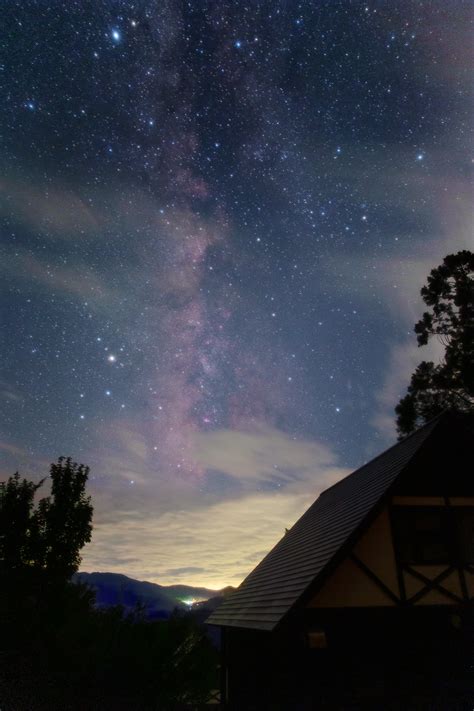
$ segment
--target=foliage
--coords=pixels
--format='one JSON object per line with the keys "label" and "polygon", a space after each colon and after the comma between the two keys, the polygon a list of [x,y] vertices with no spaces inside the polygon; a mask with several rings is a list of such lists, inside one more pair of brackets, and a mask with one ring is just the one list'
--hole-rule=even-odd
{"label": "foliage", "polygon": [[77,570],[81,562],[80,551],[86,542],[90,541],[92,529],[91,521],[93,508],[85,490],[89,469],[83,465],[77,464],[69,458],[60,457],[50,468],[51,494],[41,499],[35,509],[34,502],[35,494],[44,483],[44,479],[37,484],[20,478],[18,472],[4,483],[0,483],[0,569],[4,574],[26,568],[46,571],[51,578],[66,580]]}
{"label": "foliage", "polygon": [[409,434],[422,424],[446,409],[465,411],[474,411],[474,254],[467,250],[445,256],[442,264],[431,271],[426,284],[421,291],[422,298],[430,310],[425,312],[414,328],[419,346],[425,346],[433,336],[444,345],[444,358],[438,365],[430,361],[422,361],[413,373],[407,393],[400,401],[395,410],[397,415],[397,427],[400,437]]}
{"label": "foliage", "polygon": [[0,485],[0,704],[3,711],[27,711],[105,709],[175,709],[184,704],[204,702],[217,684],[217,654],[203,631],[189,615],[173,615],[169,620],[149,622],[139,608],[130,616],[120,607],[101,609],[94,607],[94,593],[86,585],[69,582],[80,563],[80,550],[91,537],[92,504],[85,491],[89,469],[61,457],[50,469],[51,493],[35,503],[35,497],[45,480],[34,483],[15,475]]}
{"label": "foliage", "polygon": [[25,479],[20,480],[18,472],[5,482],[0,482],[0,569],[7,570],[15,570],[31,563],[34,558],[35,536],[33,530],[36,526],[33,523],[33,515],[34,497],[44,480],[36,484]]}

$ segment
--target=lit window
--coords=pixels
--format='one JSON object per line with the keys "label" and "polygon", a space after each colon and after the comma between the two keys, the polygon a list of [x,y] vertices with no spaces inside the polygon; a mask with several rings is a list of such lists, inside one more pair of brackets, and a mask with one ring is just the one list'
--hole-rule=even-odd
{"label": "lit window", "polygon": [[308,644],[311,649],[325,649],[327,646],[327,641],[325,632],[322,630],[314,630],[307,633],[307,638]]}

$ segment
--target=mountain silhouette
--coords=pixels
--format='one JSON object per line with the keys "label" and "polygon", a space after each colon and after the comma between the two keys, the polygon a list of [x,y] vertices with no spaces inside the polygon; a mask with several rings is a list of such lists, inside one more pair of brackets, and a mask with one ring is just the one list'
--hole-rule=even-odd
{"label": "mountain silhouette", "polygon": [[121,574],[103,572],[78,572],[73,577],[73,581],[83,583],[93,588],[96,594],[96,606],[105,607],[116,605],[122,605],[126,611],[131,611],[138,606],[142,607],[147,617],[152,618],[167,618],[176,608],[181,610],[189,609],[189,603],[183,602],[192,600],[201,601],[221,596],[221,591],[204,588],[178,584],[169,586],[165,586],[145,581],[140,581]]}

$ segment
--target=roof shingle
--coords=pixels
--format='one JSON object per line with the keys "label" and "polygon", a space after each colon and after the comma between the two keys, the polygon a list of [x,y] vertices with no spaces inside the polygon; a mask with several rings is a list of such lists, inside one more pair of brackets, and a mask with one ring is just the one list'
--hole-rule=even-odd
{"label": "roof shingle", "polygon": [[439,423],[438,417],[351,474],[324,491],[287,533],[247,577],[235,592],[220,605],[207,620],[208,624],[271,630],[279,623],[318,576],[322,575],[335,555],[360,525],[398,477]]}

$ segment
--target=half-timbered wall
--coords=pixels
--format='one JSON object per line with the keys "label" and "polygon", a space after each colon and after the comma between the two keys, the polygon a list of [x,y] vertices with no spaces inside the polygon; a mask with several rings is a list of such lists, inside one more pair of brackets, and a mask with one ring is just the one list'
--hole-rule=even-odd
{"label": "half-timbered wall", "polygon": [[407,507],[416,507],[420,510],[436,507],[449,507],[454,512],[460,507],[474,507],[474,497],[407,497],[395,496],[387,506],[383,508],[368,530],[362,535],[346,558],[340,564],[307,606],[314,608],[391,607],[402,605],[450,605],[462,603],[474,597],[474,567],[471,563],[454,560],[435,565],[410,565],[400,559],[394,540],[392,521],[397,512],[401,516]]}

